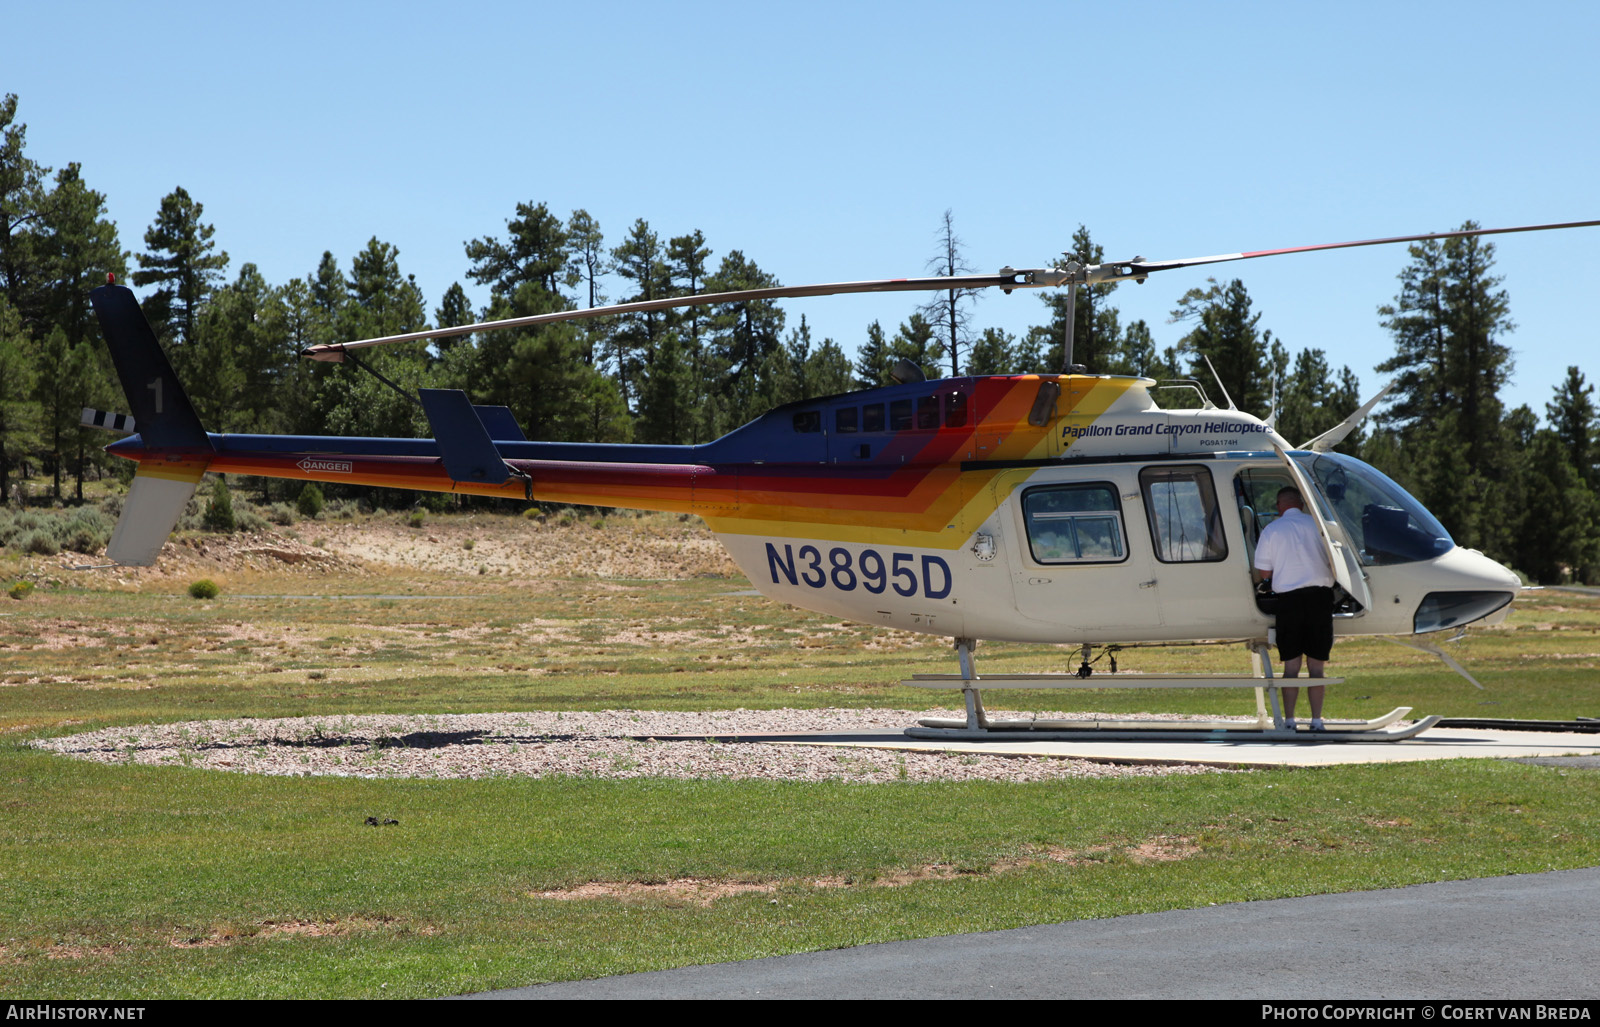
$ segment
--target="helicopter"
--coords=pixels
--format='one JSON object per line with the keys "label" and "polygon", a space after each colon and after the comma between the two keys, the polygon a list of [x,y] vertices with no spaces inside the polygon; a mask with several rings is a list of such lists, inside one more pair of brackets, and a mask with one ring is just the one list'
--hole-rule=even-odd
{"label": "helicopter", "polygon": [[[1335,634],[1386,636],[1439,654],[1435,634],[1504,619],[1521,585],[1515,573],[1476,551],[1458,547],[1432,513],[1380,470],[1331,449],[1372,410],[1382,392],[1332,430],[1296,446],[1267,419],[1212,402],[1199,382],[1200,408],[1163,409],[1153,378],[1099,374],[1073,363],[1070,310],[1061,372],[924,380],[920,369],[904,361],[894,384],[783,405],[712,442],[691,446],[529,441],[507,408],[476,405],[461,390],[418,390],[432,439],[219,434],[206,432],[130,289],[109,282],[90,294],[133,416],[111,418],[85,410],[85,421],[129,433],[106,450],[138,465],[106,556],[117,565],[150,566],[206,471],[699,515],[759,592],[772,599],[843,619],[953,639],[960,674],[915,676],[905,684],[962,691],[965,719],[926,718],[906,732],[915,737],[1141,737],[1305,739],[1282,714],[1268,647],[1274,628],[1252,578],[1255,545],[1283,486],[1307,496],[1336,585]],[[1597,225],[1591,221],[1428,234],[1160,261],[1132,260],[954,276],[874,280],[685,296],[552,313],[308,348],[304,358],[357,364],[365,347],[683,306],[870,292],[1067,288],[1070,305],[1082,285],[1144,279],[1159,271],[1291,253]],[[983,688],[1128,687],[1255,687],[1256,721],[1145,723],[989,719],[981,700]],[[1201,641],[1241,642],[1253,656],[1250,676],[1092,675],[1092,649]],[[974,669],[977,640],[1077,645],[1083,653],[1077,673],[984,677]],[[1437,723],[1437,716],[1391,731],[1408,707],[1372,721],[1330,722],[1317,740],[1407,739]]]}

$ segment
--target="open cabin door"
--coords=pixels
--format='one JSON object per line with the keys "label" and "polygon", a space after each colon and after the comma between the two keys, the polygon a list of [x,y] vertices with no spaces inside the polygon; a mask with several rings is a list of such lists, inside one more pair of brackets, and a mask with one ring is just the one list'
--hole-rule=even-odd
{"label": "open cabin door", "polygon": [[1275,444],[1281,463],[1288,473],[1295,486],[1308,501],[1308,513],[1314,512],[1320,535],[1323,540],[1335,581],[1355,603],[1359,609],[1347,611],[1348,615],[1361,616],[1372,607],[1371,594],[1357,554],[1340,539],[1334,538],[1330,530],[1327,499],[1307,477],[1285,450]]}

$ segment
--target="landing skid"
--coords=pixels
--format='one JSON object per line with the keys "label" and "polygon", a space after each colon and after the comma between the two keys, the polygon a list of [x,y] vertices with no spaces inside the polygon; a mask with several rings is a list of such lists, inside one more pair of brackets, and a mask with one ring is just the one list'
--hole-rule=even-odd
{"label": "landing skid", "polygon": [[[1284,728],[1258,728],[1237,722],[1119,721],[991,721],[989,727],[970,730],[961,719],[927,718],[919,721],[919,726],[906,729],[905,735],[912,738],[976,741],[1102,741],[1311,742],[1315,743],[1392,742],[1413,738],[1436,725],[1443,718],[1431,715],[1406,727],[1393,730],[1381,730],[1382,725],[1398,719],[1410,708],[1402,708],[1374,721],[1327,725],[1328,730],[1314,733],[1303,726],[1296,730]],[[1068,724],[1079,725],[1074,729],[1065,729]]]}
{"label": "landing skid", "polygon": [[[1380,717],[1362,721],[1328,721],[1322,731],[1311,731],[1307,723],[1291,729],[1282,716],[1278,690],[1291,680],[1300,687],[1303,679],[1280,679],[1273,677],[1269,650],[1263,641],[1250,644],[1256,673],[1253,677],[1104,675],[1092,680],[1086,671],[1076,675],[1030,675],[983,678],[975,673],[971,639],[956,639],[960,675],[918,675],[902,684],[926,688],[961,689],[966,702],[967,718],[924,718],[904,733],[911,738],[961,740],[1159,741],[1390,742],[1413,738],[1439,723],[1441,716],[1428,716],[1406,727],[1386,730],[1411,712],[1412,707],[1400,707]],[[1257,723],[1216,720],[1132,720],[1098,716],[1088,720],[991,720],[984,709],[979,692],[984,688],[1032,688],[1253,687],[1257,695]],[[1320,679],[1319,684],[1339,684],[1343,679]],[[1085,646],[1084,667],[1088,667],[1089,646]]]}

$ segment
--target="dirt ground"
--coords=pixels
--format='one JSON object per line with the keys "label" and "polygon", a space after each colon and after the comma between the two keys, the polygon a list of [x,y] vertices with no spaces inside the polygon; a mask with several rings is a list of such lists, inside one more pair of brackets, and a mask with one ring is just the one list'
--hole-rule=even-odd
{"label": "dirt ground", "polygon": [[[670,515],[586,517],[564,514],[534,518],[487,514],[431,516],[414,528],[403,514],[380,515],[356,520],[316,520],[256,533],[219,534],[181,533],[166,543],[154,568],[118,568],[114,581],[128,587],[174,579],[186,582],[199,577],[297,568],[312,573],[339,572],[341,576],[416,571],[466,578],[494,575],[526,579],[582,577],[676,580],[738,576],[739,570],[702,521]],[[67,571],[103,563],[104,557],[65,552],[48,560],[56,570]]]}

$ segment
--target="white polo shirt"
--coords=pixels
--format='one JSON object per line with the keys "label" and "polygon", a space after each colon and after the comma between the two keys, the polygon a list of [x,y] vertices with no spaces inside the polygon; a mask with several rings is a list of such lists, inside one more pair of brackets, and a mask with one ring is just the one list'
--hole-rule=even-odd
{"label": "white polo shirt", "polygon": [[1258,570],[1271,574],[1272,591],[1280,594],[1312,586],[1332,587],[1334,579],[1329,567],[1325,547],[1316,523],[1303,509],[1290,508],[1262,531],[1256,548],[1255,565]]}

